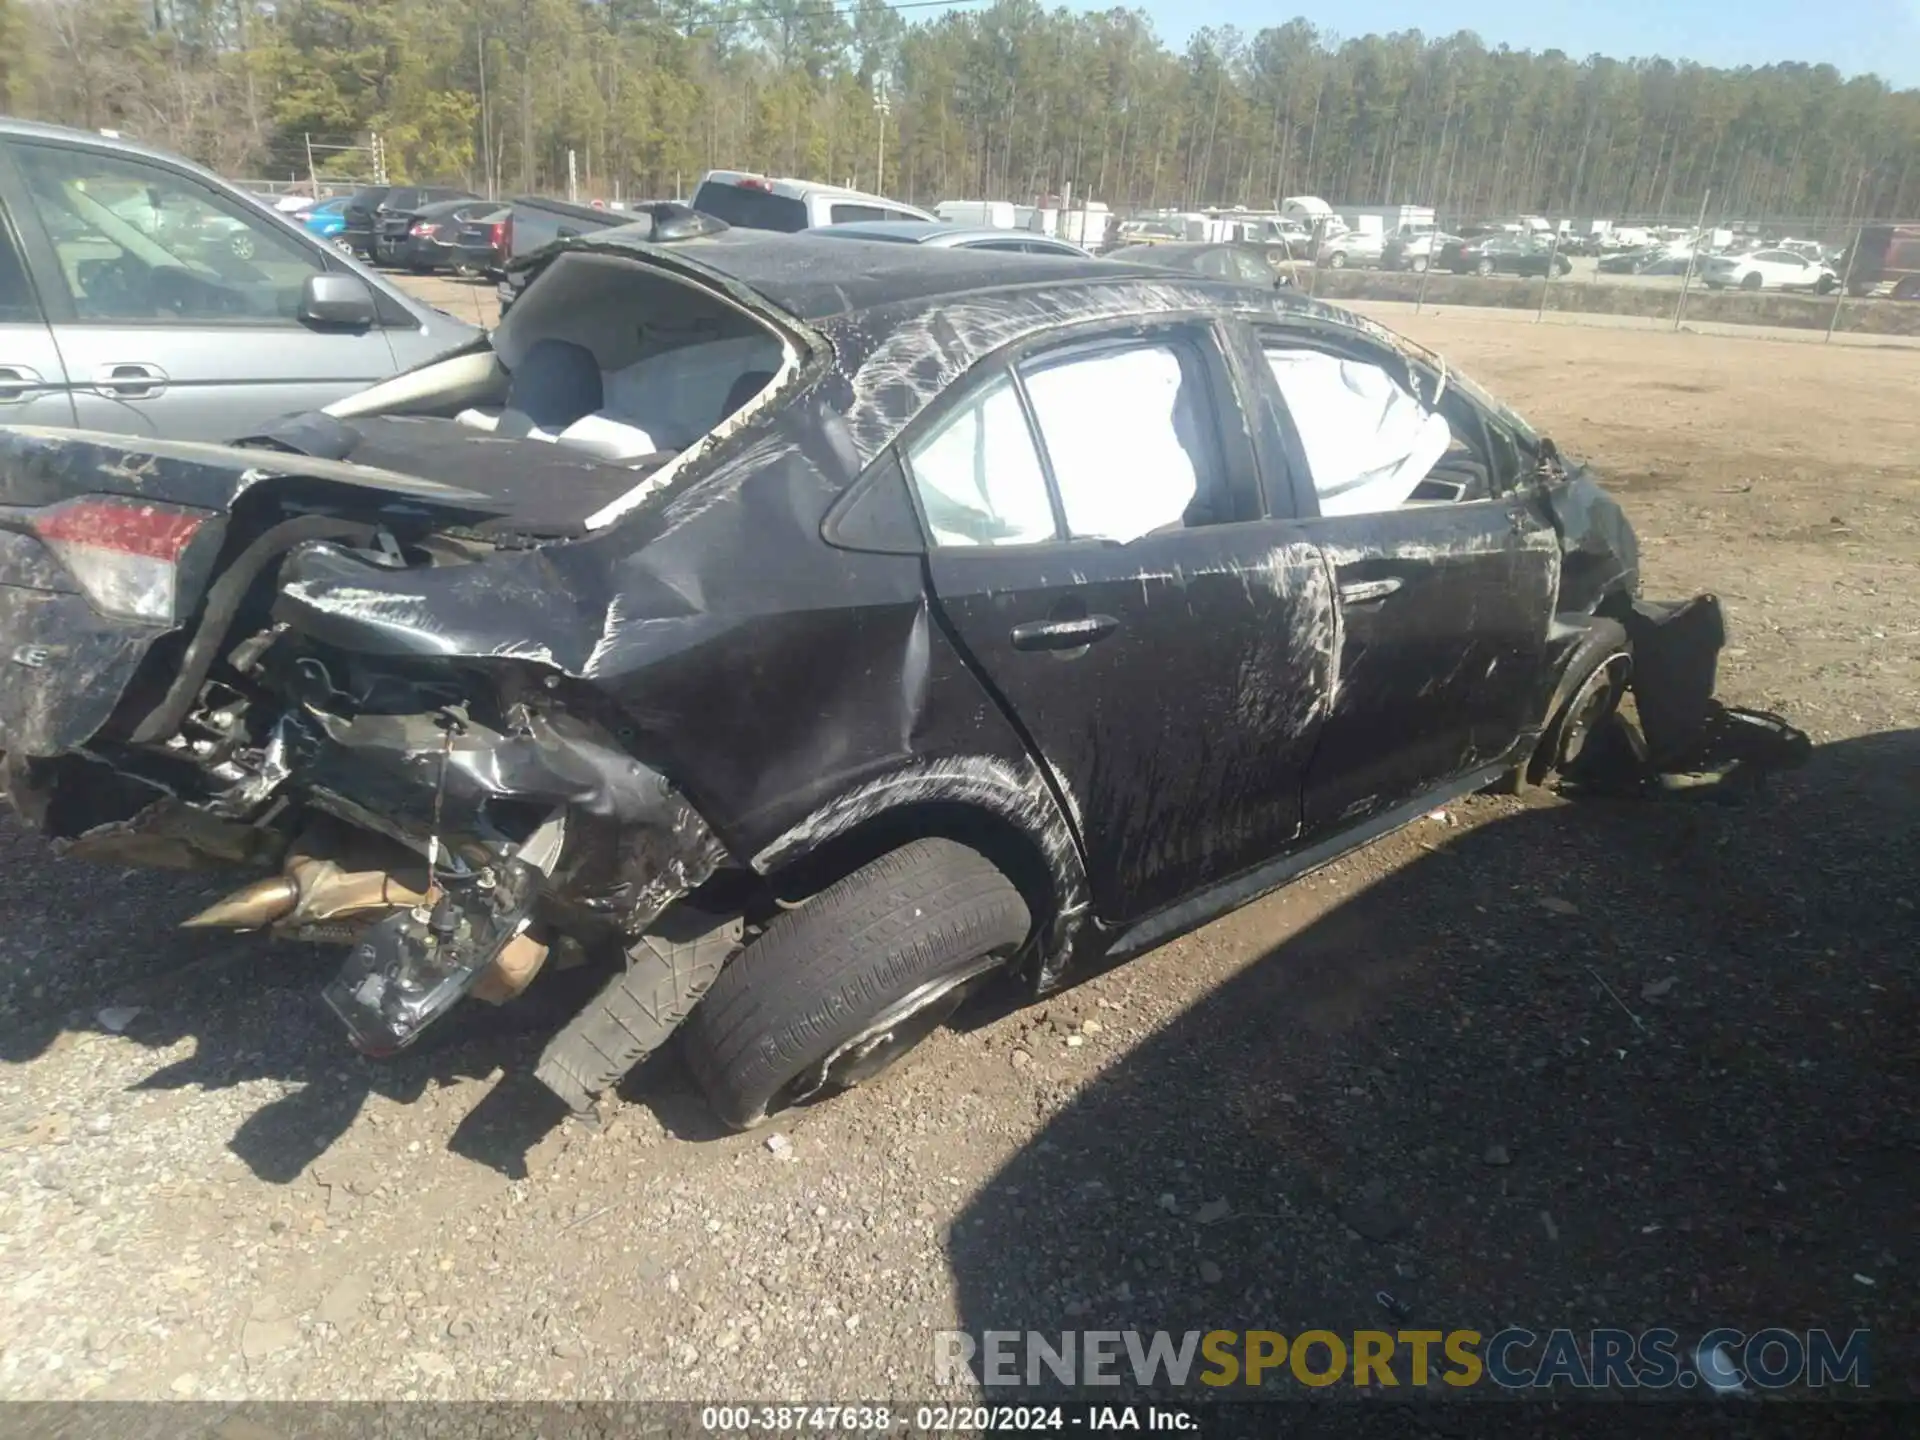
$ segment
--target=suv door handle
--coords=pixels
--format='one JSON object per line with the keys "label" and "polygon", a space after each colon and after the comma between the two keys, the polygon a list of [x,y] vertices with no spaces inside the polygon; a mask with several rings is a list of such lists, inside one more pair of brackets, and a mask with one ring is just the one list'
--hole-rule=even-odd
{"label": "suv door handle", "polygon": [[1009,636],[1014,649],[1025,651],[1078,649],[1087,646],[1113,633],[1119,626],[1119,620],[1111,615],[1095,614],[1085,616],[1024,623],[1014,627]]}
{"label": "suv door handle", "polygon": [[29,391],[45,384],[38,372],[24,366],[14,365],[0,365],[0,403],[25,399]]}
{"label": "suv door handle", "polygon": [[126,399],[151,398],[161,393],[169,379],[166,373],[156,366],[142,362],[115,362],[97,368],[94,378],[94,388],[102,393]]}

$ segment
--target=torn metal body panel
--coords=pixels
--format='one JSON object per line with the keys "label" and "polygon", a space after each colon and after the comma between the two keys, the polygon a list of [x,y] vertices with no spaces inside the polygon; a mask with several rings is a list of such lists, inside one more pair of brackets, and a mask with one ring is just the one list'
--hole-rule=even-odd
{"label": "torn metal body panel", "polygon": [[[602,997],[556,1040],[545,1074],[576,1107],[617,1071],[601,1041],[647,1008],[645,1052],[773,936],[817,923],[829,960],[850,884],[905,885],[886,862],[930,836],[1000,965],[1049,990],[1113,944],[1153,943],[1527,759],[1571,706],[1599,715],[1632,674],[1674,736],[1711,691],[1718,631],[1640,605],[1633,531],[1595,479],[1434,356],[1369,323],[1300,297],[1103,262],[720,231],[660,247],[613,229],[552,248],[491,341],[228,448],[0,429],[0,745],[15,806],[75,854],[266,871],[193,922],[343,941],[350,959],[327,997],[363,1050],[397,1050],[467,993],[508,1000],[562,943],[615,969]],[[1325,434],[1301,424],[1281,382],[1294,349],[1359,367],[1440,458],[1401,504],[1334,514]],[[954,955],[845,1032],[886,1056],[925,1019],[913,997],[959,993],[988,960]],[[868,982],[824,977],[832,995]]]}

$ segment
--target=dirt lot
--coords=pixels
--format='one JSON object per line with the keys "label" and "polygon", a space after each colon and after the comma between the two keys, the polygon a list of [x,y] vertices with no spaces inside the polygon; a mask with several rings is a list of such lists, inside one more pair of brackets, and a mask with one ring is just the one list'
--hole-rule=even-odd
{"label": "dirt lot", "polygon": [[780,1120],[782,1136],[718,1137],[671,1055],[641,1071],[603,1133],[557,1128],[528,1075],[541,1018],[484,1012],[396,1063],[356,1059],[317,997],[333,953],[182,938],[169,928],[215,891],[191,882],[56,863],[12,826],[0,827],[0,1392],[13,1397],[929,1397],[934,1328],[1393,1327],[1383,1290],[1420,1326],[1870,1327],[1878,1389],[1914,1393],[1920,1267],[1915,1180],[1920,1133],[1920,924],[1920,353],[1410,315],[1396,318],[1608,471],[1639,522],[1651,594],[1717,589],[1731,611],[1722,693],[1789,716],[1817,738],[1815,762],[1742,805],[1479,798],[1040,1007],[981,1009],[880,1086]]}

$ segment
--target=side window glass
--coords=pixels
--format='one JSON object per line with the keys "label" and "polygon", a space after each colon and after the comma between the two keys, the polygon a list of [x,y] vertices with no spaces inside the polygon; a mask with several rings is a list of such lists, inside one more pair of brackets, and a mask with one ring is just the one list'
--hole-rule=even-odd
{"label": "side window glass", "polygon": [[1045,478],[1026,417],[1010,380],[1004,374],[947,416],[908,450],[911,476],[935,546],[995,546],[1040,543],[1058,538]]}
{"label": "side window glass", "polygon": [[830,206],[830,223],[836,224],[852,222],[880,221],[903,218],[877,206],[855,203],[835,203]]}
{"label": "side window glass", "polygon": [[3,218],[0,218],[0,323],[42,323],[43,319],[23,263]]}
{"label": "side window glass", "polygon": [[1264,354],[1304,448],[1323,517],[1377,513],[1411,503],[1480,499],[1490,493],[1486,461],[1465,441],[1457,440],[1445,416],[1427,408],[1381,365],[1358,359],[1268,343]]}
{"label": "side window glass", "polygon": [[15,150],[30,199],[52,241],[59,263],[59,272],[81,321],[200,324],[295,320],[305,277],[326,268],[320,256],[260,218],[218,202],[212,192],[166,169],[65,147],[19,144]]}
{"label": "side window glass", "polygon": [[1085,353],[1031,366],[1022,372],[1071,536],[1127,542],[1152,531],[1223,519],[1218,453],[1206,393],[1176,345],[1154,345]]}

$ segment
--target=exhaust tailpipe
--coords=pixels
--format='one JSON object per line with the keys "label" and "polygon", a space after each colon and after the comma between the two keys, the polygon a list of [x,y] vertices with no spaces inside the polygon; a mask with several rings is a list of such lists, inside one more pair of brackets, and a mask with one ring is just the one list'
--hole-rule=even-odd
{"label": "exhaust tailpipe", "polygon": [[283,874],[247,886],[183,922],[183,928],[259,929],[272,925],[286,926],[328,922],[370,911],[389,910],[422,903],[424,895],[384,871],[344,871],[333,861],[298,855],[289,861]]}
{"label": "exhaust tailpipe", "polygon": [[258,929],[291,914],[299,900],[298,884],[289,876],[284,874],[264,879],[237,891],[184,921],[181,928],[217,928]]}

